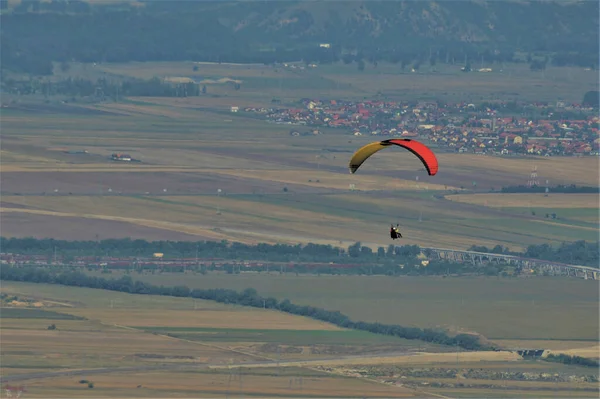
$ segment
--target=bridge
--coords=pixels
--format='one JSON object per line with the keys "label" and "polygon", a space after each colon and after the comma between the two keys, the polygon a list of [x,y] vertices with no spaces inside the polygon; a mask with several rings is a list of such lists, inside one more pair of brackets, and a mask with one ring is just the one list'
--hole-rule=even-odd
{"label": "bridge", "polygon": [[518,268],[523,269],[534,269],[552,275],[564,275],[588,279],[598,280],[600,277],[600,268],[587,266],[566,264],[562,263],[504,254],[459,250],[442,248],[424,247],[422,249],[425,254],[429,253],[429,258],[436,259],[451,260],[457,262],[468,262],[474,265],[501,264],[513,265]]}

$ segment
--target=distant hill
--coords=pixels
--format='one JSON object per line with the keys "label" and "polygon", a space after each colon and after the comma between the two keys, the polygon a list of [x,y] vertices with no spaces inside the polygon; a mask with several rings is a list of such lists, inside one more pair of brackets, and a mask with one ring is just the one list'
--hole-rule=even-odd
{"label": "distant hill", "polygon": [[24,1],[2,17],[3,67],[38,73],[46,73],[49,61],[118,61],[181,60],[243,62],[266,62],[304,60],[328,62],[346,58],[347,62],[385,60],[395,62],[442,62],[484,57],[492,61],[509,61],[517,57],[530,62],[537,56],[556,65],[574,64],[588,67],[598,63],[599,3],[595,1],[468,1],[165,1],[145,1],[98,5],[77,1],[55,1],[50,2]]}

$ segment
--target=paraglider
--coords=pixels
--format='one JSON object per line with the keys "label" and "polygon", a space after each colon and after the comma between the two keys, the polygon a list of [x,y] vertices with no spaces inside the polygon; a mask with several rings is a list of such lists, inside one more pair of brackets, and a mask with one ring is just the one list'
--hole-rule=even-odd
{"label": "paraglider", "polygon": [[377,152],[387,147],[394,145],[407,149],[421,160],[427,171],[430,176],[435,175],[438,171],[438,162],[434,153],[425,145],[417,141],[409,139],[391,139],[382,141],[370,143],[362,147],[355,152],[350,161],[349,168],[351,173],[355,173],[364,162],[371,156]]}
{"label": "paraglider", "polygon": [[[354,174],[368,158],[377,152],[387,147],[395,145],[406,149],[420,159],[430,176],[436,175],[438,171],[438,161],[433,151],[423,144],[417,141],[409,139],[390,139],[386,140],[370,143],[358,149],[351,158],[349,165],[350,172]],[[403,237],[400,232],[398,223],[395,228],[392,223],[390,230],[390,238],[394,240]]]}
{"label": "paraglider", "polygon": [[399,224],[397,224],[395,228],[392,223],[390,230],[390,237],[394,240],[400,238],[402,238],[402,234],[399,231]]}

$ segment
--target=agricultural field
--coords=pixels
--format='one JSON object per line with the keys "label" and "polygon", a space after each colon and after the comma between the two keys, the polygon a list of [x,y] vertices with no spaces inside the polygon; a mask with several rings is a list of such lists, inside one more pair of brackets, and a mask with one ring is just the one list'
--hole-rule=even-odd
{"label": "agricultural field", "polygon": [[550,215],[554,214],[561,224],[578,224],[583,227],[597,228],[600,221],[599,204],[600,198],[598,194],[563,194],[559,193],[545,194],[507,194],[499,195],[495,194],[447,195],[446,198],[452,201],[494,208],[504,212],[525,215]]}
{"label": "agricultural field", "polygon": [[[491,340],[529,340],[528,345],[535,345],[531,340],[588,341],[588,347],[598,345],[599,324],[598,285],[595,281],[549,277],[540,277],[525,279],[513,279],[489,277],[467,277],[453,278],[431,277],[337,276],[318,276],[271,273],[244,273],[237,275],[213,273],[198,275],[175,273],[133,274],[134,278],[145,282],[172,286],[184,284],[191,288],[207,289],[216,287],[243,290],[249,287],[256,289],[259,294],[282,299],[287,298],[294,303],[310,305],[332,310],[338,310],[355,320],[423,327],[443,327],[451,330],[476,332]],[[569,318],[569,322],[560,322],[559,315]],[[118,278],[122,274],[114,271],[111,276]]]}
{"label": "agricultural field", "polygon": [[[350,91],[360,89],[361,96],[371,95],[364,86],[364,79],[393,86],[404,81],[417,84],[420,75],[435,79],[503,79],[526,84],[518,79],[541,79],[536,73],[508,65],[502,73],[512,71],[511,79],[493,74],[464,74],[441,70],[436,73],[400,73],[388,64],[359,73],[350,67],[328,66],[303,72],[260,65],[229,65],[197,64],[198,73],[206,77],[211,96],[180,98],[124,97],[117,102],[85,103],[15,102],[3,108],[2,183],[1,217],[4,235],[88,239],[121,237],[186,240],[221,239],[246,242],[315,242],[346,245],[358,241],[374,247],[387,245],[387,223],[401,222],[406,244],[440,247],[467,248],[474,244],[493,246],[500,244],[518,250],[528,245],[597,238],[597,216],[589,209],[575,205],[561,209],[558,220],[543,217],[553,209],[536,196],[527,206],[541,209],[534,215],[517,209],[483,205],[463,193],[458,201],[447,195],[470,191],[487,192],[509,185],[525,184],[534,165],[540,177],[556,184],[598,185],[598,158],[511,158],[439,153],[440,171],[434,178],[427,175],[418,161],[408,153],[384,152],[369,160],[357,174],[348,174],[347,163],[352,152],[372,138],[354,137],[339,129],[323,128],[321,136],[289,137],[289,126],[268,123],[250,113],[230,113],[230,106],[271,106],[271,99],[285,92],[290,103],[306,96],[322,95],[352,98]],[[132,63],[128,64],[73,65],[68,73],[75,77],[185,77],[193,73],[193,63]],[[114,152],[126,152],[142,163],[117,163],[107,160]],[[550,69],[538,85],[548,89],[563,82]],[[336,77],[347,83],[335,84],[330,93],[325,86],[312,87],[303,80],[327,81]],[[226,83],[214,83],[224,78],[238,80],[250,79],[244,90],[235,91]],[[571,84],[588,85],[586,71],[571,72]],[[281,87],[267,84],[269,79],[302,81]],[[89,151],[84,154],[69,154],[67,151]],[[504,195],[492,194],[496,200]]]}
{"label": "agricultural field", "polygon": [[[555,243],[575,239],[595,239],[597,230],[578,219],[545,220],[540,211],[536,217],[474,204],[451,202],[439,197],[469,186],[475,169],[498,188],[503,184],[518,184],[527,178],[527,161],[486,157],[484,166],[477,163],[485,159],[479,156],[440,154],[440,161],[449,171],[432,178],[425,175],[411,157],[385,154],[364,167],[360,174],[350,175],[345,167],[351,150],[366,141],[339,145],[349,154],[343,157],[338,153],[324,153],[323,148],[336,148],[337,138],[285,138],[279,127],[279,139],[260,138],[242,143],[218,140],[216,136],[226,132],[213,130],[210,139],[196,141],[174,134],[172,139],[131,137],[129,132],[119,137],[92,137],[90,131],[54,138],[40,125],[38,135],[29,136],[23,131],[17,137],[9,133],[25,120],[17,118],[15,122],[4,122],[7,138],[3,140],[2,222],[4,235],[87,239],[129,236],[150,239],[224,239],[248,242],[324,242],[336,244],[359,241],[373,246],[388,245],[381,227],[395,221],[403,222],[407,244],[430,246],[466,248],[474,244],[493,246],[499,243],[518,250],[525,244]],[[544,168],[545,174],[557,181],[591,184],[589,174],[582,173],[595,159],[571,159],[568,169],[562,158]],[[113,164],[105,160],[111,152],[125,150],[144,160],[143,164]],[[60,148],[87,148],[98,155],[72,155],[61,152]],[[403,171],[390,175],[396,160]],[[522,177],[515,173],[519,166],[523,169]],[[340,238],[340,231],[353,232]],[[480,189],[492,189],[480,183]],[[575,212],[565,207],[561,212]]]}
{"label": "agricultural field", "polygon": [[[368,161],[356,175],[348,174],[348,161],[353,151],[373,138],[350,136],[348,131],[324,128],[321,135],[292,137],[289,126],[264,122],[253,114],[230,112],[230,107],[268,107],[280,103],[291,106],[302,97],[364,98],[380,93],[383,98],[465,100],[525,99],[555,101],[557,91],[563,100],[578,102],[585,91],[597,88],[597,75],[579,69],[551,68],[544,75],[511,65],[489,74],[463,74],[447,66],[430,73],[398,73],[398,66],[382,65],[358,73],[355,67],[327,66],[303,72],[257,65],[195,64],[208,89],[208,96],[188,98],[119,98],[118,102],[61,101],[10,97],[2,111],[1,189],[0,220],[3,236],[93,240],[126,237],[153,240],[225,240],[249,243],[318,243],[347,246],[358,241],[373,248],[389,245],[388,223],[401,223],[405,244],[463,249],[475,245],[503,245],[518,251],[529,245],[598,238],[598,195],[551,195],[499,194],[501,186],[525,184],[534,165],[541,179],[557,184],[598,185],[598,158],[506,158],[439,152],[440,173],[430,178],[410,153],[390,151]],[[80,288],[3,282],[0,291],[20,298],[2,307],[2,376],[102,368],[131,367],[128,372],[67,375],[28,380],[28,397],[122,396],[142,397],[246,395],[290,397],[430,397],[432,392],[453,397],[490,396],[482,384],[429,389],[433,380],[414,379],[403,387],[352,375],[340,366],[399,364],[408,367],[455,367],[454,362],[508,370],[518,365],[535,369],[540,363],[525,363],[515,353],[448,354],[448,348],[342,329],[301,317],[188,299],[142,296]],[[475,332],[508,348],[532,347],[592,357],[598,345],[598,286],[594,282],[567,279],[403,278],[328,276],[162,274],[134,275],[136,279],[163,285],[187,284],[190,288],[256,288],[260,294],[340,311],[355,319]],[[72,64],[68,76],[84,78],[185,77],[192,74],[193,63],[130,63],[89,65]],[[502,391],[492,388],[493,395],[545,395],[552,390],[528,386]],[[559,381],[560,394],[583,397],[597,396],[597,391],[576,390],[570,382]],[[109,160],[111,153],[128,153],[140,163],[117,163]],[[576,374],[581,371],[554,364],[543,369],[563,368]],[[243,89],[235,92],[231,80],[242,82]],[[159,372],[142,368],[164,366]]]}
{"label": "agricultural field", "polygon": [[[124,64],[109,64],[89,65],[73,63],[66,73],[55,67],[55,78],[74,76],[90,79],[101,77],[120,79],[137,77],[147,79],[155,77],[184,80],[190,77],[201,77],[201,82],[207,86],[208,93],[222,97],[235,97],[241,103],[251,100],[253,107],[257,100],[267,104],[274,98],[289,100],[314,96],[316,91],[322,96],[337,98],[360,98],[377,95],[395,100],[410,99],[441,99],[445,101],[516,100],[547,101],[556,101],[558,92],[562,101],[579,102],[586,91],[597,90],[598,78],[594,71],[568,67],[549,68],[544,72],[530,70],[528,64],[505,64],[492,67],[492,72],[486,73],[475,72],[467,74],[460,71],[461,65],[437,65],[433,68],[424,68],[414,73],[408,68],[402,72],[400,65],[379,63],[377,67],[368,64],[363,72],[357,71],[356,65],[324,65],[303,70],[292,68],[267,66],[262,64],[220,64],[205,62],[132,62]],[[240,83],[244,90],[233,91],[233,81]]]}
{"label": "agricultural field", "polygon": [[[3,282],[1,290],[3,301],[0,315],[2,322],[2,377],[12,386],[25,385],[28,397],[46,398],[91,397],[213,397],[217,395],[257,395],[263,397],[381,397],[392,398],[446,396],[454,397],[524,395],[543,397],[559,391],[563,397],[594,397],[599,391],[592,369],[537,361],[526,361],[514,352],[456,352],[451,348],[342,329],[308,319],[276,312],[181,298],[149,296],[83,288],[12,282]],[[575,346],[582,350],[584,342],[558,347],[558,341],[553,341],[557,353],[563,353]],[[527,342],[529,348],[542,343],[532,340]]]}
{"label": "agricultural field", "polygon": [[[2,322],[2,377],[15,386],[25,377],[29,397],[75,397],[85,393],[94,396],[132,395],[136,397],[167,397],[171,395],[192,395],[200,397],[236,392],[277,397],[282,395],[346,397],[352,391],[369,396],[402,397],[420,396],[414,391],[312,370],[311,361],[322,359],[365,358],[387,354],[406,355],[424,350],[431,354],[447,348],[362,332],[343,330],[328,324],[273,311],[218,304],[214,302],[179,298],[135,295],[92,289],[12,282],[3,282],[1,289],[3,300],[0,315]],[[262,368],[244,371],[241,385],[238,368],[245,366]],[[301,379],[301,392],[290,391],[290,381],[298,387]],[[86,384],[79,384],[80,379],[94,382],[93,392]],[[163,367],[160,372],[152,371],[151,367]],[[118,371],[125,366],[129,371]]]}
{"label": "agricultural field", "polygon": [[404,387],[426,389],[429,394],[455,398],[483,397],[490,398],[551,398],[555,397],[568,398],[592,398],[598,396],[598,383],[597,374],[592,370],[581,367],[568,367],[563,365],[531,361],[490,360],[485,362],[473,362],[467,357],[458,356],[451,364],[437,362],[433,364],[412,362],[410,359],[390,365],[384,364],[377,365],[361,364],[320,366],[316,368],[348,376],[361,376],[390,384],[400,384]]}

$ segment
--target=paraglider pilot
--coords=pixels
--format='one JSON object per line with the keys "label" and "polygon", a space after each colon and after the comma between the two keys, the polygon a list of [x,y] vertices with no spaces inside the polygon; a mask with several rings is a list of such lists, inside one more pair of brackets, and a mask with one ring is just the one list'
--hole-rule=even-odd
{"label": "paraglider pilot", "polygon": [[390,230],[390,237],[394,240],[398,238],[402,238],[402,236],[400,232],[399,231],[399,223],[395,228],[392,223]]}

